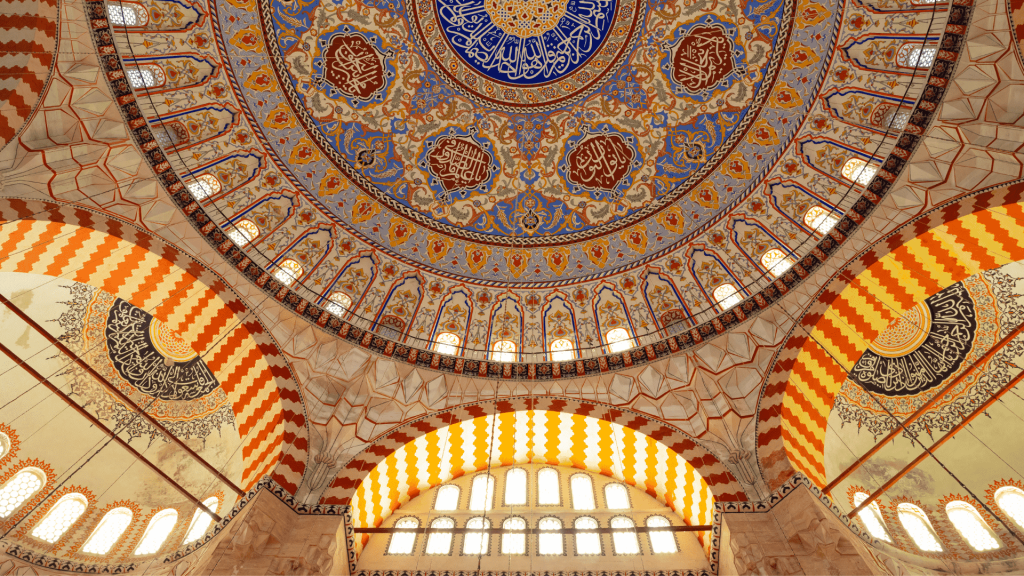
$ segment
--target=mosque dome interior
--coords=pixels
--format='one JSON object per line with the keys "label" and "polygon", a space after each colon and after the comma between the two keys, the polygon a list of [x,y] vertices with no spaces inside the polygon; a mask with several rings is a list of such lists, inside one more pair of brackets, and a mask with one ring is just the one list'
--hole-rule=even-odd
{"label": "mosque dome interior", "polygon": [[1024,568],[1024,375],[1024,0],[0,0],[0,576],[60,574],[442,576],[517,574],[637,576],[1014,574]]}

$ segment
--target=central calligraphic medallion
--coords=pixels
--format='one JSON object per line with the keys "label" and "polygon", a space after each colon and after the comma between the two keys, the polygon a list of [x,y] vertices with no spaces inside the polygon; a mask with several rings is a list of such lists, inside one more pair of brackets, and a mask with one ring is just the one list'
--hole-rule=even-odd
{"label": "central calligraphic medallion", "polygon": [[505,110],[548,110],[574,102],[596,90],[620,65],[630,50],[641,25],[645,0],[409,0],[417,40],[436,71],[453,87],[479,103]]}

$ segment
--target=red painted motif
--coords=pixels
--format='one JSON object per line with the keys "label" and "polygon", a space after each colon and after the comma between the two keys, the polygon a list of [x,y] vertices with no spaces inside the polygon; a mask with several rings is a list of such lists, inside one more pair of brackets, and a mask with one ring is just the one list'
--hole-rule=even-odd
{"label": "red painted motif", "polygon": [[368,100],[385,87],[385,74],[383,62],[377,50],[363,36],[352,34],[340,34],[334,36],[329,40],[323,56],[326,64],[324,70],[324,80],[340,92],[361,100]]}
{"label": "red painted motif", "polygon": [[687,92],[695,94],[711,89],[734,71],[733,51],[735,45],[722,26],[696,26],[679,41],[672,56],[672,70],[673,80]]}

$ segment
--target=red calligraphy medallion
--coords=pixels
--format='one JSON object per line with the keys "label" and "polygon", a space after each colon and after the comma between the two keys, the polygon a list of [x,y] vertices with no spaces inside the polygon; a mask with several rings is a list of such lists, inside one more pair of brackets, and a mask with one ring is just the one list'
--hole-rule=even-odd
{"label": "red calligraphy medallion", "polygon": [[490,176],[491,156],[482,146],[471,140],[452,137],[444,137],[437,140],[436,144],[428,153],[428,168],[430,172],[439,182],[444,190],[448,192],[473,188],[486,182]]}
{"label": "red calligraphy medallion", "polygon": [[679,40],[672,55],[672,78],[684,91],[695,94],[711,89],[733,72],[735,64],[733,59],[734,43],[723,27],[716,25],[709,26],[697,26]]}
{"label": "red calligraphy medallion", "polygon": [[351,97],[367,101],[384,88],[386,80],[382,55],[362,36],[355,34],[339,34],[330,38],[323,53],[325,63],[323,75],[325,81],[337,90]]}
{"label": "red calligraphy medallion", "polygon": [[570,183],[588,189],[610,191],[616,189],[624,177],[629,173],[634,157],[634,152],[620,134],[598,134],[582,140],[567,156],[568,169],[566,175]]}

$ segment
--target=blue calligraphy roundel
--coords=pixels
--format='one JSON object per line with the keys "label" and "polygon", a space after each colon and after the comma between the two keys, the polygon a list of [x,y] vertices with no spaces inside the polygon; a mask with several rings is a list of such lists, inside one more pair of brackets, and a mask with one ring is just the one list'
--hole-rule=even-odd
{"label": "blue calligraphy roundel", "polygon": [[614,20],[617,0],[435,0],[440,26],[448,42],[461,59],[481,74],[497,82],[519,86],[543,84],[556,81],[576,71],[599,49],[607,36]]}

